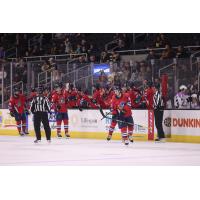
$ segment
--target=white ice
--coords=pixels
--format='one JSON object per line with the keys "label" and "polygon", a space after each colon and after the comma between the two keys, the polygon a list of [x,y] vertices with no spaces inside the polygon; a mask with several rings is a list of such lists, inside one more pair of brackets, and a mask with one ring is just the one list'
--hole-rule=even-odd
{"label": "white ice", "polygon": [[74,165],[75,166],[121,166],[140,165],[144,166],[161,165],[200,165],[200,144],[178,143],[166,143],[142,142],[136,141],[127,147],[120,141],[113,141],[86,139],[61,139],[53,138],[51,144],[47,144],[45,138],[43,138],[41,144],[33,144],[34,137],[0,136],[0,166],[28,166],[36,165],[45,166],[54,165],[59,166],[63,165],[68,166]]}

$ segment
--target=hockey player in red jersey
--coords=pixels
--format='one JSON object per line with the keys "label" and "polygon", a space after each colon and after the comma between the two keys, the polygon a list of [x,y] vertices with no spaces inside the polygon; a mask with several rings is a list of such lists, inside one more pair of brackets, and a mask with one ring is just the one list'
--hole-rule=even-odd
{"label": "hockey player in red jersey", "polygon": [[105,85],[105,89],[104,87],[102,98],[105,104],[105,108],[108,109],[110,108],[112,98],[114,94],[114,90],[113,92],[112,87],[106,86]]}
{"label": "hockey player in red jersey", "polygon": [[68,98],[67,94],[63,89],[62,91],[62,86],[61,84],[57,84],[55,90],[57,91],[53,94],[52,99],[52,106],[55,111],[56,115],[57,129],[57,136],[58,138],[62,138],[61,132],[61,128],[62,122],[63,120],[65,133],[66,138],[69,138],[70,136],[68,132],[68,115],[67,108],[68,110],[67,103],[67,98]]}
{"label": "hockey player in red jersey", "polygon": [[13,95],[10,99],[8,109],[9,107],[10,115],[13,117],[15,117],[17,128],[18,131],[21,136],[28,134],[27,128],[26,125],[26,114],[29,114],[26,103],[26,97],[22,94],[20,93],[20,89],[16,87],[15,89],[14,87]]}
{"label": "hockey player in red jersey", "polygon": [[112,134],[117,123],[118,121],[118,125],[121,131],[122,136],[122,140],[127,146],[129,143],[128,139],[129,140],[132,142],[133,142],[133,124],[134,124],[132,116],[131,105],[129,96],[126,96],[128,95],[122,93],[122,91],[120,87],[115,87],[114,91],[115,95],[113,97],[111,102],[112,120],[110,127],[109,132],[107,139],[108,140],[110,140],[112,136]]}
{"label": "hockey player in red jersey", "polygon": [[87,91],[84,91],[80,88],[82,87],[78,87],[78,96],[77,105],[80,111],[82,111],[82,109],[91,108],[98,108],[98,107],[94,102],[93,104],[92,98],[91,100],[87,94]]}
{"label": "hockey player in red jersey", "polygon": [[103,96],[104,92],[102,88],[101,88],[99,84],[97,84],[96,83],[95,88],[92,99],[93,103],[97,104],[98,105],[102,108],[104,108],[102,109],[106,108],[106,105],[104,101],[103,100]]}
{"label": "hockey player in red jersey", "polygon": [[67,104],[68,108],[77,108],[77,91],[75,89],[73,84],[71,83],[70,82],[69,87],[67,92],[68,98],[68,106]]}
{"label": "hockey player in red jersey", "polygon": [[130,82],[129,85],[129,91],[128,91],[131,101],[131,107],[134,109],[141,108],[145,108],[146,106],[146,102],[142,94],[139,89],[136,88],[133,82]]}
{"label": "hockey player in red jersey", "polygon": [[154,109],[153,104],[153,99],[155,92],[155,88],[153,87],[153,83],[150,81],[147,82],[147,87],[144,92],[144,97],[146,100],[146,106],[148,110],[152,110]]}

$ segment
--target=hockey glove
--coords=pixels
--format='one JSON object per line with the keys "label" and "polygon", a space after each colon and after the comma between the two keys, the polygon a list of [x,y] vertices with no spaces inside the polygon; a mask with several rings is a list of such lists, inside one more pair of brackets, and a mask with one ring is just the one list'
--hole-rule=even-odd
{"label": "hockey glove", "polygon": [[11,117],[15,117],[15,114],[12,112],[10,112]]}
{"label": "hockey glove", "polygon": [[56,106],[58,111],[59,110],[61,109],[61,106],[59,105]]}

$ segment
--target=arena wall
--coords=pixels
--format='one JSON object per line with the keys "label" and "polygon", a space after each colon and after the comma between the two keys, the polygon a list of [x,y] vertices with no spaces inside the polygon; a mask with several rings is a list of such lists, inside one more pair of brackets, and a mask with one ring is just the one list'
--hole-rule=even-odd
{"label": "arena wall", "polygon": [[[167,141],[174,142],[185,142],[200,143],[200,110],[166,110],[164,113],[163,125],[165,133],[167,136]],[[72,138],[82,138],[101,139],[105,139],[107,135],[109,126],[111,119],[103,119],[99,111],[97,110],[84,110],[81,112],[78,110],[69,110],[69,130]],[[153,118],[153,112],[146,110],[133,110],[133,116],[135,125],[134,130],[135,140],[140,140],[144,141],[148,140],[152,140],[156,137],[157,131]],[[18,135],[16,128],[15,121],[9,114],[9,111],[6,109],[0,109],[0,135]],[[27,123],[29,132],[31,136],[34,136],[33,118],[32,114],[27,117]],[[49,119],[53,137],[57,136],[56,135],[56,126],[55,115],[48,118]],[[114,134],[112,138],[117,140],[121,139],[120,132],[117,126]],[[104,110],[105,114],[109,112],[108,110]],[[112,117],[109,114],[108,117]]]}

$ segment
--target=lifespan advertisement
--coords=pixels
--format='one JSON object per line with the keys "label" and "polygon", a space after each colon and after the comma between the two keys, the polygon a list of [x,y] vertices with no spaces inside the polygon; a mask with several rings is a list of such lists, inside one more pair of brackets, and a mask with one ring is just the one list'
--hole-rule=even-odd
{"label": "lifespan advertisement", "polygon": [[[70,124],[69,129],[70,131],[83,132],[108,132],[110,124],[111,124],[111,114],[107,114],[110,112],[109,110],[104,110],[104,113],[108,116],[107,120],[106,118],[102,119],[102,117],[101,113],[97,110],[84,110],[81,112],[77,110],[69,110],[69,114]],[[134,125],[134,133],[137,134],[147,134],[148,130],[148,111],[135,110],[133,111]],[[115,132],[120,133],[120,131],[116,125]]]}

